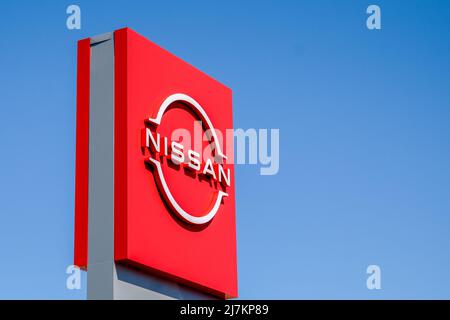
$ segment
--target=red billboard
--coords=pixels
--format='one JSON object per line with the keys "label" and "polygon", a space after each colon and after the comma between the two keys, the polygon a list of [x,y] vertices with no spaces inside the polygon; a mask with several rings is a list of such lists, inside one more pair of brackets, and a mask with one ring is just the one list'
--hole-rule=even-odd
{"label": "red billboard", "polygon": [[[232,90],[127,27],[114,32],[114,143],[114,259],[117,263],[126,264],[224,298],[237,297],[236,227],[235,222],[235,190],[232,139],[225,139],[226,132],[233,129],[232,108]],[[80,40],[78,53],[77,128],[75,238],[75,265],[88,268],[87,236],[88,220],[88,173],[89,110],[89,41]]]}

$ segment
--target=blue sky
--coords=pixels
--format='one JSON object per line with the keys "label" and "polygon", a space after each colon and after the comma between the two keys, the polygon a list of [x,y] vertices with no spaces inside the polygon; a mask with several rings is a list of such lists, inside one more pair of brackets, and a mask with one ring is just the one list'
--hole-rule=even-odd
{"label": "blue sky", "polygon": [[[259,176],[259,166],[238,166],[236,174],[239,290],[241,298],[333,299],[450,298],[450,90],[450,1],[429,1],[59,1],[2,1],[0,5],[0,88],[1,100],[0,215],[0,298],[85,299],[85,274],[81,290],[67,290],[65,268],[72,263],[73,233],[76,71],[76,40],[128,26],[232,88],[234,96],[234,120],[237,128],[280,128],[280,172],[274,176]],[[369,4],[379,4],[382,14],[382,30],[371,31],[366,28],[366,9]],[[372,264],[381,266],[382,290],[367,290],[366,285],[366,267]],[[66,29],[66,7],[78,3],[82,13],[82,30]]]}

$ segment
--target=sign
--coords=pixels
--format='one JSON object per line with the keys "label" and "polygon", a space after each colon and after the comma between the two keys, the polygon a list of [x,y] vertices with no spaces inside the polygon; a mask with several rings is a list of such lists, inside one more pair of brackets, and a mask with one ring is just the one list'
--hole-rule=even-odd
{"label": "sign", "polygon": [[[114,31],[114,120],[114,191],[114,260],[118,263],[133,266],[150,273],[176,281],[223,298],[237,297],[237,286],[234,167],[230,160],[233,156],[233,141],[224,137],[225,131],[232,129],[232,93],[230,89],[130,29],[126,28]],[[78,72],[76,192],[75,264],[87,268],[87,190],[88,183],[86,158],[89,133],[86,129],[89,99],[89,92],[83,84],[89,76],[89,47],[84,48],[82,39],[79,44]]]}

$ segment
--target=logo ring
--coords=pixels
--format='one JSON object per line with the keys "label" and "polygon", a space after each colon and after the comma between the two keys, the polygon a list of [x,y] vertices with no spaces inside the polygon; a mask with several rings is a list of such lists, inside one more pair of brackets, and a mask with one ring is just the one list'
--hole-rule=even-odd
{"label": "logo ring", "polygon": [[[207,213],[201,216],[195,216],[190,214],[183,209],[172,195],[168,186],[162,170],[160,162],[150,157],[148,160],[155,166],[156,170],[155,178],[159,188],[162,192],[163,196],[168,204],[175,213],[186,222],[196,225],[200,225],[205,224],[212,220],[218,211],[221,203],[222,199],[228,195],[227,193],[220,190],[215,192],[212,202]],[[148,118],[147,121],[152,124],[159,125],[165,112],[170,105],[175,102],[183,102],[189,106],[206,124],[215,142],[216,154],[222,159],[228,158],[223,154],[215,129],[205,111],[197,101],[188,95],[181,93],[175,93],[166,98],[161,105],[155,118]]]}

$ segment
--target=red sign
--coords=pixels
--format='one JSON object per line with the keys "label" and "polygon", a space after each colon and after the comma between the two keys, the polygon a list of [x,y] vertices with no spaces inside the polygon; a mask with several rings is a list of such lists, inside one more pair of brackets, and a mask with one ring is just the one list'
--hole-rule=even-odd
{"label": "red sign", "polygon": [[[224,298],[237,297],[234,167],[231,163],[233,147],[233,141],[225,138],[226,131],[232,129],[232,93],[230,89],[126,27],[114,33],[115,110],[114,123],[114,253],[116,262],[132,265]],[[83,186],[87,186],[85,147],[89,138],[85,128],[77,125],[76,225],[75,264],[87,268],[87,202]],[[80,82],[87,77],[80,64],[89,65],[88,48],[83,48],[83,39],[79,44],[78,122],[89,123],[80,111],[87,102],[89,94]]]}

